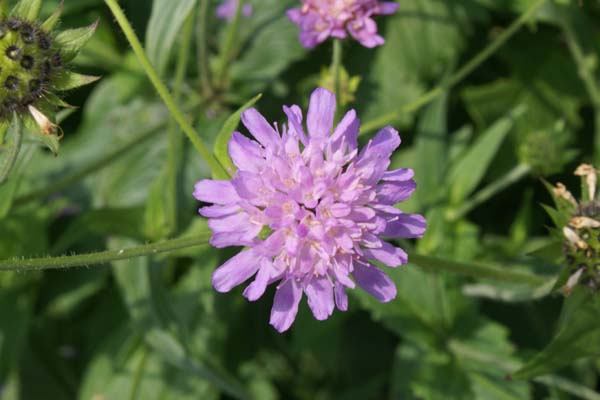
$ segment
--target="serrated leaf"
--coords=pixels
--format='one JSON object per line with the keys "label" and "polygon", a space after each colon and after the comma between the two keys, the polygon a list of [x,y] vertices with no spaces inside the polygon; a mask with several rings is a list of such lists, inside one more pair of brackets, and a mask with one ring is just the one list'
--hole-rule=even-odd
{"label": "serrated leaf", "polygon": [[487,170],[503,141],[513,127],[516,118],[524,112],[524,108],[519,106],[514,109],[506,116],[499,120],[483,133],[468,150],[462,159],[458,160],[451,168],[447,184],[450,188],[450,202],[454,205],[460,205],[482,180]]}
{"label": "serrated leaf", "polygon": [[226,171],[234,171],[235,167],[230,158],[228,152],[228,143],[234,131],[236,130],[241,118],[241,114],[246,110],[254,105],[263,95],[259,94],[251,99],[230,116],[227,118],[216,139],[213,151],[217,159]]}
{"label": "serrated leaf", "polygon": [[523,367],[513,374],[514,379],[529,379],[546,374],[568,365],[581,358],[586,357],[600,356],[600,326],[597,319],[600,314],[600,297],[588,288],[582,287],[576,289],[571,296],[566,299],[564,305],[556,335],[548,346],[534,357]]}
{"label": "serrated leaf", "polygon": [[65,91],[77,88],[95,82],[101,78],[98,76],[93,76],[80,74],[72,72],[68,72],[63,74],[54,81],[53,85],[56,89],[61,91]]}
{"label": "serrated leaf", "polygon": [[88,42],[95,32],[99,22],[97,21],[87,27],[72,29],[63,31],[57,34],[55,40],[60,50],[63,61],[67,63],[73,60],[86,43]]}
{"label": "serrated leaf", "polygon": [[10,15],[29,21],[35,21],[38,15],[41,8],[41,0],[20,0],[11,11]]}
{"label": "serrated leaf", "polygon": [[148,57],[161,76],[163,75],[177,36],[183,24],[194,8],[198,0],[153,0],[152,11],[147,29],[145,45]]}

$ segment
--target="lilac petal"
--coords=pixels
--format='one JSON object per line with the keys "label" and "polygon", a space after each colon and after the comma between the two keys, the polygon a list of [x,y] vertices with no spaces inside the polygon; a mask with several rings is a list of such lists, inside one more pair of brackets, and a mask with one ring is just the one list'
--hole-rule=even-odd
{"label": "lilac petal", "polygon": [[235,232],[248,229],[251,224],[249,215],[245,212],[240,212],[225,217],[217,218],[213,218],[209,219],[208,224],[209,228],[214,232]]}
{"label": "lilac petal", "polygon": [[213,247],[218,248],[223,248],[233,246],[253,246],[256,242],[256,237],[260,231],[258,228],[254,231],[232,232],[222,232],[214,233],[209,242]]}
{"label": "lilac petal", "polygon": [[203,207],[199,209],[199,214],[206,218],[215,218],[224,217],[241,211],[241,208],[236,204],[232,204],[230,205],[226,205],[224,206],[218,205]]}
{"label": "lilac petal", "polygon": [[331,92],[323,88],[317,88],[311,95],[307,117],[307,125],[309,134],[311,138],[325,138],[330,135],[333,124],[334,115],[336,107],[335,95]]}
{"label": "lilac petal", "polygon": [[290,21],[297,24],[300,22],[302,15],[301,9],[297,8],[293,9],[291,9],[287,10],[286,15]]}
{"label": "lilac petal", "polygon": [[395,216],[394,216],[392,220],[388,221],[382,236],[392,238],[418,238],[423,236],[427,226],[425,218],[418,214],[400,214]]}
{"label": "lilac petal", "polygon": [[259,299],[264,293],[269,282],[271,269],[272,269],[272,262],[266,259],[262,259],[260,269],[259,269],[255,279],[251,284],[247,286],[243,293],[244,296],[250,301],[255,301]]}
{"label": "lilac petal", "polygon": [[308,304],[314,316],[318,320],[325,320],[333,313],[334,307],[333,289],[331,284],[327,278],[322,276],[320,277],[314,277],[309,281],[304,290],[308,298]]}
{"label": "lilac petal", "polygon": [[390,15],[395,13],[398,9],[400,5],[401,4],[399,4],[395,2],[380,2],[379,4],[378,2],[379,10],[378,14],[383,15]]}
{"label": "lilac petal", "polygon": [[228,292],[234,287],[245,281],[255,274],[259,267],[260,260],[252,250],[247,250],[239,253],[217,268],[213,273],[212,278],[212,282],[215,289],[220,292]]}
{"label": "lilac petal", "polygon": [[403,249],[394,246],[382,240],[382,247],[378,248],[367,248],[363,249],[364,255],[369,259],[373,259],[379,261],[387,266],[392,267],[396,267],[407,263],[408,257],[406,253]]}
{"label": "lilac petal", "polygon": [[270,317],[270,324],[281,333],[289,329],[294,321],[298,311],[298,306],[302,296],[302,290],[299,284],[293,279],[288,279],[278,287],[277,291],[276,291]]}
{"label": "lilac petal", "polygon": [[197,200],[210,203],[225,205],[234,203],[240,200],[240,198],[232,185],[231,181],[217,180],[210,180],[206,179],[200,181],[195,184],[193,195]]}
{"label": "lilac petal", "polygon": [[284,112],[288,118],[288,122],[289,126],[293,132],[297,135],[299,140],[300,140],[304,143],[306,141],[305,136],[304,130],[302,126],[302,112],[300,108],[296,105],[292,105],[291,107],[284,106],[283,108]]}
{"label": "lilac petal", "polygon": [[372,140],[363,148],[358,157],[359,160],[374,158],[381,159],[389,159],[394,150],[400,145],[401,141],[397,130],[396,130],[390,126],[387,126],[380,130]]}
{"label": "lilac petal", "polygon": [[262,114],[261,114],[254,108],[250,108],[242,113],[241,119],[243,123],[250,132],[260,143],[266,147],[277,147],[279,142],[279,136],[272,126],[267,121]]}
{"label": "lilac petal", "polygon": [[331,138],[331,145],[334,150],[338,148],[342,142],[342,138],[345,138],[345,143],[349,146],[350,152],[358,147],[358,136],[360,125],[360,120],[356,116],[356,112],[352,109],[347,112],[341,121],[337,125]]}
{"label": "lilac petal", "polygon": [[416,188],[416,183],[412,180],[404,182],[385,182],[377,186],[376,191],[378,200],[382,203],[392,205],[404,201],[410,197]]}
{"label": "lilac petal", "polygon": [[394,299],[397,293],[396,287],[393,281],[377,267],[371,264],[364,264],[361,262],[354,262],[354,270],[352,274],[358,284],[361,288],[381,302],[388,302]]}
{"label": "lilac petal", "polygon": [[338,309],[342,311],[347,311],[348,307],[348,297],[346,291],[346,289],[344,285],[337,284],[334,289],[335,298],[335,302]]}
{"label": "lilac petal", "polygon": [[229,154],[234,164],[238,169],[253,172],[259,172],[265,163],[263,152],[259,144],[255,141],[251,140],[238,132],[234,132],[229,142],[228,147]]}
{"label": "lilac petal", "polygon": [[382,179],[386,181],[390,181],[397,182],[407,181],[411,180],[414,176],[414,170],[407,168],[395,169],[397,170],[386,171],[383,175]]}

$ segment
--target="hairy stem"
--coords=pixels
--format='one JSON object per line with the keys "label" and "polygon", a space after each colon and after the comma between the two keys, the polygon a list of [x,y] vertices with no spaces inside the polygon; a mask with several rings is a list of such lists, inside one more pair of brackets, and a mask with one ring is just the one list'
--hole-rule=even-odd
{"label": "hairy stem", "polygon": [[138,38],[133,29],[116,0],[104,0],[111,11],[126,37],[134,52],[151,82],[176,121],[197,150],[207,163],[214,175],[219,178],[226,177],[226,173],[202,141],[193,127],[192,127],[176,104],[168,89],[159,77],[156,71],[150,62]]}
{"label": "hairy stem", "polygon": [[454,86],[460,82],[496,52],[500,48],[536,13],[539,8],[545,4],[547,0],[537,0],[518,18],[490,44],[467,63],[446,81],[414,100],[403,106],[398,110],[386,114],[367,122],[362,126],[360,134],[365,134],[395,121],[401,116],[405,114],[409,114],[416,111],[434,99],[446,90]]}
{"label": "hairy stem", "polygon": [[179,238],[156,242],[124,249],[103,251],[94,253],[55,257],[31,258],[16,258],[0,261],[0,272],[10,271],[19,272],[69,268],[104,264],[120,260],[171,252],[177,250],[209,244],[210,231],[200,235],[192,237],[188,236]]}

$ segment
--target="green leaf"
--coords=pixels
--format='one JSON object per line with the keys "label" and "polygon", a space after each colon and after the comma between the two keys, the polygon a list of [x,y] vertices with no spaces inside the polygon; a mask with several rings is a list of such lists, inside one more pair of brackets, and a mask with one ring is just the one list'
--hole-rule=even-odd
{"label": "green leaf", "polygon": [[56,89],[61,91],[65,91],[77,88],[92,83],[96,81],[101,78],[98,76],[92,76],[80,74],[72,72],[67,72],[58,77],[54,82],[53,80],[53,85]]}
{"label": "green leaf", "polygon": [[415,194],[419,199],[422,206],[426,206],[436,199],[441,189],[446,187],[441,183],[446,170],[447,148],[446,140],[447,132],[447,95],[443,94],[427,107],[422,115],[418,125],[418,135],[416,139],[416,152],[415,179],[418,185],[419,189]]}
{"label": "green leaf", "polygon": [[507,135],[514,126],[514,120],[524,112],[524,107],[518,107],[513,110],[505,117],[499,120],[481,135],[469,149],[462,159],[458,160],[452,167],[450,171],[447,184],[450,188],[450,202],[454,205],[460,205],[467,197],[480,183],[500,146]]}
{"label": "green leaf", "polygon": [[35,21],[38,15],[41,8],[41,0],[20,0],[11,11],[10,15],[29,21]]}
{"label": "green leaf", "polygon": [[155,241],[168,236],[174,230],[168,214],[168,207],[166,202],[170,200],[166,192],[167,183],[168,177],[165,168],[163,172],[157,177],[150,190],[149,196],[146,203],[144,221],[144,233],[150,240]]}
{"label": "green leaf", "polygon": [[145,45],[148,57],[160,75],[164,74],[169,58],[174,47],[174,43],[181,28],[186,19],[195,7],[197,0],[153,0],[152,11],[147,29]]}
{"label": "green leaf", "polygon": [[580,287],[574,291],[572,295],[566,299],[564,305],[556,334],[548,346],[534,357],[523,367],[513,374],[514,379],[530,379],[537,376],[544,375],[571,364],[578,359],[586,357],[600,356],[600,326],[597,319],[600,314],[600,297],[588,288]]}
{"label": "green leaf", "polygon": [[49,31],[50,31],[55,27],[59,20],[64,7],[64,0],[61,0],[58,6],[54,12],[43,22],[41,26],[42,30]]}
{"label": "green leaf", "polygon": [[90,39],[96,31],[99,21],[97,21],[87,27],[67,30],[58,33],[55,39],[57,45],[61,51],[61,56],[64,62],[68,63],[74,59],[83,47]]}
{"label": "green leaf", "polygon": [[236,130],[241,118],[241,114],[246,110],[253,106],[263,95],[259,94],[247,102],[229,117],[228,117],[216,138],[213,152],[214,152],[216,158],[226,171],[235,171],[235,167],[230,158],[228,152],[228,143],[234,131]]}

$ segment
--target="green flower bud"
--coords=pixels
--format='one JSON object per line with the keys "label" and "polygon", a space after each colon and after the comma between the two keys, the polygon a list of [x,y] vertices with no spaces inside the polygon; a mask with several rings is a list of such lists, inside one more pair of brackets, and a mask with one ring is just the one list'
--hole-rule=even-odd
{"label": "green flower bud", "polygon": [[55,152],[58,150],[58,141],[61,137],[58,126],[51,122],[58,107],[69,106],[60,99],[60,92],[78,87],[94,81],[96,77],[80,75],[69,70],[68,63],[75,57],[86,42],[90,39],[96,28],[96,23],[86,28],[74,29],[56,33],[54,28],[59,19],[62,8],[62,2],[56,12],[43,22],[36,21],[41,5],[41,0],[20,0],[8,14],[0,13],[0,124],[6,130],[14,115],[19,116],[28,125],[36,127],[41,140]]}
{"label": "green flower bud", "polygon": [[[346,69],[342,66],[340,70],[340,105],[342,107],[347,105],[355,100],[355,94],[361,81],[360,76],[350,76]],[[334,84],[335,81],[333,72],[331,68],[326,67],[321,70],[321,75],[317,86],[323,87],[331,91],[335,91]]]}
{"label": "green flower bud", "polygon": [[568,295],[576,285],[583,285],[600,292],[600,199],[597,195],[597,170],[590,165],[582,164],[575,170],[575,175],[580,176],[582,181],[582,193],[581,200],[576,200],[574,196],[567,190],[565,186],[559,183],[551,190],[558,210],[548,209],[551,215],[558,226],[564,239],[563,250],[566,268],[559,279],[559,285],[562,285],[563,292]]}
{"label": "green flower bud", "polygon": [[525,164],[530,166],[535,173],[542,176],[548,176],[560,172],[567,163],[573,160],[576,156],[577,152],[568,148],[571,141],[571,133],[566,129],[564,121],[559,121],[553,127],[543,130],[533,131],[521,137],[518,146],[518,156],[520,161]]}

